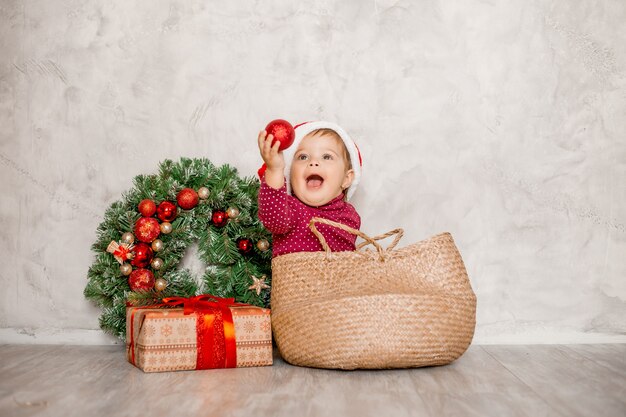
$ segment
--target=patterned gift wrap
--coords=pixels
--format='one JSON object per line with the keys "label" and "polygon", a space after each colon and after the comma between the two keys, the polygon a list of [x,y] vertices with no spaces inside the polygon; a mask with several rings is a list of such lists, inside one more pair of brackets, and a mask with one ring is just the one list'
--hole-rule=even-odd
{"label": "patterned gift wrap", "polygon": [[183,308],[147,307],[127,307],[127,355],[129,362],[146,372],[152,372],[237,367],[269,366],[273,364],[270,310],[259,307],[232,303],[232,300],[224,300],[236,305],[229,305],[222,302],[219,308],[207,308],[205,303],[200,302],[191,307],[187,305]]}

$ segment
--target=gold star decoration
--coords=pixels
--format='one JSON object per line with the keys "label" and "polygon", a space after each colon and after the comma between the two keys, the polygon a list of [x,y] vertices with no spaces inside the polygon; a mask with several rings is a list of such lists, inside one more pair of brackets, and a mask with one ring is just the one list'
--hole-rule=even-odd
{"label": "gold star decoration", "polygon": [[271,287],[265,283],[266,277],[265,275],[261,276],[261,278],[258,278],[253,275],[252,276],[253,284],[247,288],[250,290],[255,290],[258,296],[259,295],[263,289],[267,289]]}

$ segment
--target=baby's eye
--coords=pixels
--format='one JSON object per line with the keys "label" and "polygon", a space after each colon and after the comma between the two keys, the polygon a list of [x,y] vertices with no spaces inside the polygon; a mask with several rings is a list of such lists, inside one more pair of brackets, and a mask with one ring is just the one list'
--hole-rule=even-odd
{"label": "baby's eye", "polygon": [[297,156],[297,160],[304,161],[308,159],[308,155],[305,154],[301,154]]}
{"label": "baby's eye", "polygon": [[328,154],[324,154],[323,157],[324,160],[331,160],[333,159],[332,155]]}

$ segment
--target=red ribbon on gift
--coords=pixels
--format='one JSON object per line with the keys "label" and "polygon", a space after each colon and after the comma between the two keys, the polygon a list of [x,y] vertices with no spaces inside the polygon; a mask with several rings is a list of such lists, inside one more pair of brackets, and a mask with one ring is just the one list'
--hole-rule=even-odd
{"label": "red ribbon on gift", "polygon": [[197,339],[197,362],[196,369],[225,368],[236,368],[236,344],[233,317],[230,306],[249,306],[249,304],[235,302],[233,298],[223,298],[207,294],[201,295],[187,298],[183,297],[168,297],[163,299],[161,303],[149,306],[135,307],[130,318],[130,351],[131,363],[135,364],[134,320],[136,311],[142,309],[166,307],[182,307],[185,315],[196,313],[197,319],[196,323]]}

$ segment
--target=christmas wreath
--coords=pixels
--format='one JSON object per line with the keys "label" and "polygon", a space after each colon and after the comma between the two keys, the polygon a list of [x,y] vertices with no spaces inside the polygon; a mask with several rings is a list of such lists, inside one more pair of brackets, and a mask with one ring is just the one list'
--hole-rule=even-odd
{"label": "christmas wreath", "polygon": [[[271,277],[271,235],[260,223],[257,216],[257,196],[260,182],[254,177],[241,178],[233,167],[226,165],[217,167],[208,160],[183,158],[178,163],[167,159],[160,164],[158,175],[138,175],[134,180],[134,186],[106,210],[103,221],[97,229],[97,241],[91,246],[97,257],[87,273],[89,281],[84,291],[86,297],[96,302],[103,310],[99,320],[102,329],[124,340],[126,334],[125,313],[127,302],[138,305],[159,303],[162,298],[176,296],[187,297],[207,293],[222,297],[234,297],[237,301],[268,308],[270,296],[269,289]],[[203,277],[196,277],[189,270],[177,268],[187,249],[195,241],[198,245],[199,257],[207,267]]]}

